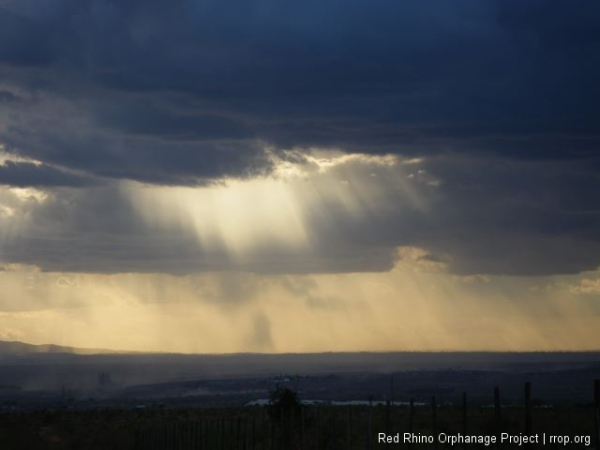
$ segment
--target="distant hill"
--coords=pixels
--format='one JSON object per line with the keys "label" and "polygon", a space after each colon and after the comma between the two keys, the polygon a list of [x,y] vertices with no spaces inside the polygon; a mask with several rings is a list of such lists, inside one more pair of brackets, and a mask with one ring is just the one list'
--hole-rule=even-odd
{"label": "distant hill", "polygon": [[75,354],[80,355],[105,354],[116,353],[112,351],[103,349],[87,349],[48,344],[35,345],[17,341],[0,341],[0,355],[15,355],[42,354]]}

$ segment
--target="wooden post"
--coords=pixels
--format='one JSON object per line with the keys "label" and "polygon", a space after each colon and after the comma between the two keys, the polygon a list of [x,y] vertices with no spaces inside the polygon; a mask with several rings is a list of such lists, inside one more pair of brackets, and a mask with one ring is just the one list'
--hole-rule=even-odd
{"label": "wooden post", "polygon": [[284,438],[285,428],[287,420],[287,414],[284,415],[284,409],[280,407],[279,412],[279,418],[278,425],[276,428],[276,440],[277,444],[276,446],[277,450],[281,450],[282,444],[284,442]]}
{"label": "wooden post", "polygon": [[595,428],[594,432],[596,444],[596,449],[600,449],[600,379],[594,379],[594,414]]}
{"label": "wooden post", "polygon": [[319,450],[319,443],[320,431],[319,412],[319,408],[317,403],[315,406],[315,434],[316,432],[315,441],[315,450]]}
{"label": "wooden post", "polygon": [[206,419],[203,420],[203,425],[201,431],[201,449],[203,450],[209,448],[209,442],[210,428],[209,430],[210,421]]}
{"label": "wooden post", "polygon": [[531,383],[526,381],[525,386],[525,435],[531,435],[532,429],[532,414],[531,407],[532,409],[531,400]]}
{"label": "wooden post", "polygon": [[187,448],[188,441],[189,437],[189,427],[187,422],[182,422],[181,425],[181,446],[182,450]]}
{"label": "wooden post", "polygon": [[196,443],[195,450],[200,449],[203,447],[202,441],[203,433],[203,421],[200,419],[196,421],[196,433],[195,437]]}
{"label": "wooden post", "polygon": [[256,419],[254,414],[252,417],[252,436],[251,443],[252,441],[251,450],[256,450],[256,443],[257,439],[256,434]]}
{"label": "wooden post", "polygon": [[[409,412],[409,416],[408,431],[411,435],[413,433],[414,415],[414,399],[410,398]],[[412,448],[412,443],[409,443],[407,447]]]}
{"label": "wooden post", "polygon": [[246,418],[244,418],[242,425],[242,450],[247,450],[248,432],[248,422]]}
{"label": "wooden post", "polygon": [[431,400],[432,416],[432,429],[434,440],[434,449],[437,450],[438,448],[437,426],[437,417],[436,404],[436,400],[435,396],[432,396]]}
{"label": "wooden post", "polygon": [[190,444],[192,449],[196,450],[199,446],[199,424],[197,420],[194,420],[191,424],[191,438],[192,442]]}
{"label": "wooden post", "polygon": [[196,445],[196,423],[195,421],[191,421],[188,425],[188,435],[189,439],[188,442],[188,446],[187,448],[191,449],[195,449]]}
{"label": "wooden post", "polygon": [[303,404],[301,407],[301,450],[305,450],[305,407]]}
{"label": "wooden post", "polygon": [[242,438],[241,427],[242,423],[241,420],[241,416],[238,416],[237,424],[236,439],[236,447],[237,449],[241,449],[241,436]]}
{"label": "wooden post", "polygon": [[236,422],[235,418],[231,417],[229,421],[229,432],[227,438],[227,448],[230,450],[234,448],[235,444],[237,444],[237,438],[235,430],[236,430]]}
{"label": "wooden post", "polygon": [[335,415],[330,416],[330,427],[329,450],[334,450],[336,447],[334,442],[335,440]]}
{"label": "wooden post", "polygon": [[189,446],[188,448],[192,449],[196,449],[197,447],[197,436],[198,432],[197,427],[197,422],[196,420],[192,420],[189,425],[189,431],[190,439]]}
{"label": "wooden post", "polygon": [[372,429],[371,431],[372,425],[372,402],[370,402],[369,409],[367,425],[366,447],[367,450],[370,450],[371,444],[371,437]]}
{"label": "wooden post", "polygon": [[187,422],[182,422],[181,425],[181,445],[180,443],[182,450],[186,449],[189,444],[189,423]]}
{"label": "wooden post", "polygon": [[[464,436],[468,435],[467,434],[468,429],[467,424],[467,396],[466,392],[463,391],[462,398],[462,431]],[[463,449],[466,449],[467,445],[468,444],[463,444]]]}
{"label": "wooden post", "polygon": [[270,425],[270,446],[271,450],[275,450],[275,432],[273,419],[269,421]]}
{"label": "wooden post", "polygon": [[352,406],[348,404],[347,430],[347,450],[351,450],[352,444]]}
{"label": "wooden post", "polygon": [[496,435],[498,439],[502,431],[501,418],[501,411],[500,394],[499,387],[494,387],[494,403],[495,423],[495,427]]}
{"label": "wooden post", "polygon": [[192,420],[189,424],[189,436],[190,440],[188,446],[188,448],[192,449],[196,449],[197,445],[197,422],[196,420]]}
{"label": "wooden post", "polygon": [[213,422],[209,419],[205,419],[204,422],[203,446],[202,449],[208,449],[210,445],[210,436],[214,427],[210,426]]}
{"label": "wooden post", "polygon": [[176,450],[180,450],[179,445],[179,422],[176,421],[173,425],[173,448]]}
{"label": "wooden post", "polygon": [[169,428],[168,424],[162,424],[159,431],[160,433],[160,442],[162,446],[162,447],[166,447],[168,439],[169,433]]}
{"label": "wooden post", "polygon": [[[390,379],[390,403],[393,411],[394,401],[394,376],[395,375],[391,374]],[[390,434],[393,427],[393,415],[390,414],[390,420],[388,433],[389,432]]]}
{"label": "wooden post", "polygon": [[186,437],[185,434],[185,423],[180,421],[178,423],[178,443],[179,447],[177,447],[178,450],[182,450],[186,447],[184,447]]}
{"label": "wooden post", "polygon": [[390,435],[391,429],[390,430],[391,426],[391,406],[390,401],[389,399],[386,403],[386,435]]}
{"label": "wooden post", "polygon": [[296,421],[296,417],[295,408],[292,408],[290,413],[290,420],[289,429],[290,437],[289,435],[290,440],[289,444],[291,448],[296,448],[296,435],[295,431],[296,427],[295,423]]}
{"label": "wooden post", "polygon": [[220,446],[221,450],[225,450],[225,433],[226,435],[225,428],[225,419],[222,418],[220,422]]}

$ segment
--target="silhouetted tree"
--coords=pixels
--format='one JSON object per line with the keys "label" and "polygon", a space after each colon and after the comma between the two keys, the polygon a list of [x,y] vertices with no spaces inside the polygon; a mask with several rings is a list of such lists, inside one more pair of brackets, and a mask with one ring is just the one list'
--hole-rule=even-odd
{"label": "silhouetted tree", "polygon": [[282,446],[291,444],[293,431],[297,424],[297,420],[300,416],[301,412],[301,404],[299,400],[297,392],[289,388],[279,386],[274,390],[270,392],[270,403],[268,409],[269,416],[272,421],[277,424],[281,432],[280,437]]}

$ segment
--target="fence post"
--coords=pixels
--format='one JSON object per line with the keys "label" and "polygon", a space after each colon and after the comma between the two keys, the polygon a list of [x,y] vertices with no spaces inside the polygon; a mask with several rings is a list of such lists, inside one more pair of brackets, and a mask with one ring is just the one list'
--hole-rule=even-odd
{"label": "fence post", "polygon": [[390,435],[391,427],[391,406],[390,401],[389,399],[386,403],[386,435]]}
{"label": "fence post", "polygon": [[254,413],[252,416],[252,429],[251,446],[251,450],[255,450],[256,448],[256,419]]}
{"label": "fence post", "polygon": [[501,421],[501,411],[500,394],[499,387],[494,387],[494,402],[495,424],[495,429],[498,439],[502,430]]}
{"label": "fence post", "polygon": [[202,441],[204,442],[202,449],[204,450],[209,448],[210,442],[210,436],[215,428],[210,424],[214,423],[209,419],[205,419],[204,422],[204,432]]}
{"label": "fence post", "polygon": [[275,450],[275,432],[274,423],[271,417],[269,421],[270,427],[270,448],[271,450]]}
{"label": "fence post", "polygon": [[192,420],[190,423],[190,439],[189,448],[195,450],[198,446],[198,424],[197,420]]}
{"label": "fence post", "polygon": [[594,379],[594,413],[595,429],[594,431],[596,444],[596,448],[600,450],[600,379]]}
{"label": "fence post", "polygon": [[221,439],[220,446],[221,450],[225,450],[226,448],[225,439],[226,433],[225,426],[225,420],[223,417],[220,422],[220,441]]}
{"label": "fence post", "polygon": [[433,431],[433,449],[437,450],[438,446],[437,425],[437,408],[435,400],[435,395],[434,395],[432,396],[431,397],[431,427]]}
{"label": "fence post", "polygon": [[[414,399],[410,397],[409,414],[408,432],[412,435],[413,431],[414,415]],[[407,447],[412,448],[412,443],[409,443]]]}
{"label": "fence post", "polygon": [[296,443],[297,439],[296,432],[296,413],[295,408],[292,408],[290,414],[290,442],[289,444],[291,448],[296,448]]}
{"label": "fence post", "polygon": [[367,428],[366,445],[367,450],[370,450],[371,444],[371,438],[372,418],[372,403],[370,400],[369,408],[367,424]]}
{"label": "fence post", "polygon": [[315,441],[315,450],[319,450],[319,439],[320,435],[319,406],[317,403],[315,406],[315,416],[316,414],[315,421],[315,434],[316,432]]}
{"label": "fence post", "polygon": [[189,432],[190,440],[188,446],[188,448],[196,450],[195,449],[197,446],[197,421],[193,420],[190,423],[189,428]]}
{"label": "fence post", "polygon": [[172,429],[172,441],[171,445],[175,450],[179,450],[178,439],[178,423],[176,420],[173,424]]}
{"label": "fence post", "polygon": [[238,416],[237,421],[236,440],[236,448],[240,449],[241,447],[241,439],[242,431],[241,433],[242,420],[241,416]]}
{"label": "fence post", "polygon": [[181,437],[182,435],[181,444],[181,448],[183,449],[187,449],[189,445],[190,441],[190,427],[191,423],[187,421],[187,417],[183,423],[182,421],[181,428]]}
{"label": "fence post", "polygon": [[202,449],[203,447],[202,441],[203,435],[203,421],[204,420],[200,419],[196,422],[196,449]]}
{"label": "fence post", "polygon": [[529,381],[525,383],[525,435],[531,435],[532,429],[532,415],[531,406],[532,408],[531,401],[531,384]]}
{"label": "fence post", "polygon": [[[467,426],[467,396],[466,392],[463,391],[462,396],[462,427],[463,435],[466,436],[467,434],[468,427]],[[466,449],[467,446],[466,443],[463,443],[463,449]]]}
{"label": "fence post", "polygon": [[335,414],[331,414],[333,415],[330,418],[330,433],[329,446],[329,450],[334,450],[336,447],[335,443],[336,439],[335,438],[336,434],[335,429]]}
{"label": "fence post", "polygon": [[[395,395],[394,388],[394,374],[391,374],[390,387],[390,403],[393,411],[394,401],[394,393]],[[392,431],[393,425],[393,415],[391,415],[388,433]]]}
{"label": "fence post", "polygon": [[200,441],[199,443],[200,435],[199,422],[196,418],[192,423],[192,439],[191,448],[195,450],[200,447]]}
{"label": "fence post", "polygon": [[166,446],[168,430],[168,425],[165,423],[161,423],[158,428],[158,432],[159,434],[158,438],[159,444],[159,448],[167,447]]}
{"label": "fence post", "polygon": [[248,428],[248,419],[244,417],[242,424],[242,450],[247,450],[248,446],[248,433],[249,435]]}
{"label": "fence post", "polygon": [[300,409],[300,413],[301,415],[300,419],[301,445],[301,450],[305,450],[305,405],[301,405]]}
{"label": "fence post", "polygon": [[180,450],[182,450],[185,448],[185,444],[187,439],[185,422],[180,421],[179,424],[179,444]]}
{"label": "fence post", "polygon": [[351,445],[352,433],[352,405],[348,405],[348,409],[347,428],[347,450],[351,450],[352,444]]}
{"label": "fence post", "polygon": [[202,432],[201,439],[201,449],[204,450],[208,448],[209,448],[209,440],[211,432],[210,425],[211,424],[210,419],[204,419],[203,422]]}

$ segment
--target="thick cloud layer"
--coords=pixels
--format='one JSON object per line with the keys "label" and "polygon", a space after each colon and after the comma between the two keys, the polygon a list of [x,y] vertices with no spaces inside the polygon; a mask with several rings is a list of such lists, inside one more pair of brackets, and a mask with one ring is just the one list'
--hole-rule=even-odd
{"label": "thick cloud layer", "polygon": [[[8,205],[0,217],[3,227],[14,226],[17,208],[32,208],[20,233],[4,231],[1,246],[3,260],[34,263],[48,270],[184,272],[238,267],[269,271],[349,271],[390,269],[397,246],[416,245],[447,261],[453,272],[537,274],[578,272],[598,268],[600,167],[600,118],[598,112],[600,68],[600,5],[592,0],[570,5],[557,1],[422,1],[418,2],[308,1],[291,4],[276,1],[158,0],[0,0],[0,143],[11,158],[0,164],[0,185],[45,188],[51,195],[42,206]],[[340,166],[332,180],[349,183],[351,194],[302,197],[304,251],[262,241],[242,263],[218,246],[210,249],[182,224],[152,231],[117,187],[127,179],[160,186],[208,186],[226,179],[250,180],[276,174],[283,162],[304,165],[316,148],[337,149],[340,153],[423,158],[415,172],[403,169],[376,174],[378,181],[369,180],[370,162]],[[370,194],[354,192],[367,187]]]}
{"label": "thick cloud layer", "polygon": [[[243,270],[262,273],[312,273],[388,271],[407,254],[397,247],[421,247],[420,263],[462,274],[537,275],[575,273],[598,268],[600,213],[590,207],[597,201],[592,188],[598,179],[594,168],[583,169],[578,163],[492,160],[488,158],[470,159],[442,156],[423,161],[351,155],[336,156],[281,166],[277,170],[290,173],[284,178],[264,178],[200,188],[155,187],[131,184],[52,189],[44,194],[34,191],[7,191],[0,200],[1,255],[5,263],[33,264],[45,270],[60,272],[162,272],[182,275],[195,272]],[[583,187],[589,190],[587,198],[578,193]]]}
{"label": "thick cloud layer", "polygon": [[557,1],[511,2],[441,1],[405,2],[311,1],[292,5],[274,1],[152,1],[3,1],[0,12],[0,61],[2,65],[3,121],[0,138],[10,151],[103,176],[175,184],[225,176],[244,176],[269,167],[258,141],[280,149],[296,146],[335,146],[347,151],[417,153],[448,151],[492,152],[515,157],[590,159],[597,163],[599,121],[597,112],[600,42],[597,24],[600,8],[596,1],[580,1],[576,8]]}

